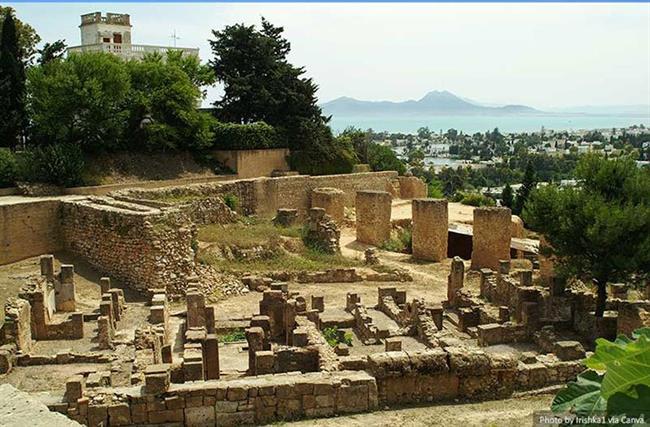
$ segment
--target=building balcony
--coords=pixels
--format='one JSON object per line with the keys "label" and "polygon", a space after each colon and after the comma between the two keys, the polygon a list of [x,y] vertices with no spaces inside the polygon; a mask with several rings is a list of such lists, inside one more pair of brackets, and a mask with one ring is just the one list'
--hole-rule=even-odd
{"label": "building balcony", "polygon": [[167,46],[142,45],[130,44],[107,43],[93,44],[76,46],[67,48],[67,54],[75,53],[94,52],[105,52],[117,55],[126,59],[141,59],[147,54],[158,53],[164,55],[168,50],[177,51],[181,51],[187,55],[194,55],[198,56],[199,52],[198,48],[173,47]]}

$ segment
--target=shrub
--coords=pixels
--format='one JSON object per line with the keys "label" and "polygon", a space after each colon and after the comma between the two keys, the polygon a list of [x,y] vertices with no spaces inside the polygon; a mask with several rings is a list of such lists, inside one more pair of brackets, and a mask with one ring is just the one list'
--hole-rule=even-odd
{"label": "shrub", "polygon": [[334,327],[328,327],[323,330],[323,335],[326,340],[331,347],[334,347],[339,344],[343,343],[349,346],[352,344],[352,335],[349,333],[342,333],[338,328]]}
{"label": "shrub", "polygon": [[17,169],[17,164],[16,159],[13,153],[8,149],[0,148],[0,187],[9,187],[13,185],[16,179]]}
{"label": "shrub", "polygon": [[490,197],[483,195],[479,193],[466,193],[462,194],[462,198],[460,201],[461,204],[478,207],[485,206],[495,206],[495,201]]}
{"label": "shrub", "polygon": [[429,199],[430,198],[435,198],[440,199],[445,198],[445,196],[442,189],[442,182],[434,178],[429,182],[427,187],[428,191],[427,191]]}
{"label": "shrub", "polygon": [[84,167],[84,158],[80,145],[69,143],[56,144],[33,148],[21,154],[18,158],[19,174],[22,179],[28,182],[40,182],[53,184],[61,186],[70,187],[83,184],[82,174]]}
{"label": "shrub", "polygon": [[231,210],[236,211],[239,205],[239,199],[236,195],[232,194],[226,194],[223,198],[224,202]]}
{"label": "shrub", "polygon": [[368,146],[368,162],[373,171],[396,171],[402,176],[406,171],[406,165],[400,160],[399,160],[393,150],[389,147],[376,144],[373,143]]}
{"label": "shrub", "polygon": [[605,416],[615,424],[623,424],[622,417],[650,417],[650,336],[650,328],[642,328],[633,332],[631,339],[621,334],[613,343],[601,338],[597,339],[595,353],[585,360],[585,365],[590,369],[580,374],[575,381],[571,382],[555,396],[551,408],[555,412],[569,412],[583,418],[591,416],[601,417]]}
{"label": "shrub", "polygon": [[381,249],[393,252],[408,253],[412,253],[412,231],[409,229],[398,229],[397,232],[392,233],[391,237],[381,245]]}
{"label": "shrub", "polygon": [[263,122],[259,122],[248,124],[224,123],[218,122],[213,124],[212,129],[214,134],[213,139],[213,148],[223,150],[244,150],[261,149],[280,148],[287,147],[287,141],[273,127]]}

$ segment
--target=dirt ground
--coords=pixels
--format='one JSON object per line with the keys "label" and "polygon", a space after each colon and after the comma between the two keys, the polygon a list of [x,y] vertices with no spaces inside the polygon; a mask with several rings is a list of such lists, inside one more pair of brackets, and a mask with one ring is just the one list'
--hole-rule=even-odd
{"label": "dirt ground", "polygon": [[502,400],[473,403],[461,403],[382,410],[377,412],[330,418],[293,422],[285,424],[298,427],[305,426],[330,427],[341,426],[349,427],[396,426],[407,427],[426,426],[493,427],[520,427],[532,425],[533,411],[548,410],[554,395],[548,394]]}

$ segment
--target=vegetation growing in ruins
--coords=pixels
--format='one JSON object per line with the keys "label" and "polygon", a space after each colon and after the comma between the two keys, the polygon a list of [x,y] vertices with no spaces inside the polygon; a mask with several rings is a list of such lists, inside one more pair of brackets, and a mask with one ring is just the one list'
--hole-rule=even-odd
{"label": "vegetation growing in ruins", "polygon": [[597,288],[596,316],[602,317],[606,308],[607,282],[647,278],[650,273],[650,170],[638,168],[633,160],[626,158],[609,159],[596,155],[585,155],[578,163],[576,174],[582,185],[576,188],[561,188],[555,185],[544,186],[532,192],[523,212],[523,217],[530,228],[544,235],[550,246],[549,253],[557,257],[557,271],[564,276],[593,281]]}
{"label": "vegetation growing in ruins", "polygon": [[585,364],[590,369],[578,375],[577,380],[570,383],[555,396],[551,407],[554,412],[569,412],[580,417],[608,417],[607,425],[622,424],[621,417],[643,417],[647,419],[650,415],[650,327],[633,331],[632,339],[622,335],[612,342],[601,338],[597,339],[595,353],[585,360]]}
{"label": "vegetation growing in ruins", "polygon": [[205,242],[214,243],[220,246],[227,246],[234,245],[244,249],[267,244],[271,241],[276,241],[283,237],[300,238],[302,235],[302,229],[299,225],[288,227],[283,227],[277,226],[267,220],[253,217],[245,217],[238,223],[222,225],[216,224],[209,225],[199,228],[198,235],[198,240]]}
{"label": "vegetation growing in ruins", "polygon": [[236,195],[232,194],[225,194],[223,198],[224,203],[228,206],[231,210],[236,211],[239,206],[239,199]]}
{"label": "vegetation growing in ruins", "polygon": [[412,230],[405,228],[400,228],[391,232],[391,237],[381,245],[381,249],[392,252],[411,253],[412,249]]}
{"label": "vegetation growing in ruins", "polygon": [[223,343],[228,343],[242,341],[246,340],[246,336],[244,330],[240,329],[236,329],[226,334],[222,335],[219,336],[219,341]]}
{"label": "vegetation growing in ruins", "polygon": [[332,347],[334,347],[341,343],[350,346],[352,345],[352,334],[349,332],[345,332],[335,327],[329,327],[324,329],[323,329],[322,333],[328,344]]}

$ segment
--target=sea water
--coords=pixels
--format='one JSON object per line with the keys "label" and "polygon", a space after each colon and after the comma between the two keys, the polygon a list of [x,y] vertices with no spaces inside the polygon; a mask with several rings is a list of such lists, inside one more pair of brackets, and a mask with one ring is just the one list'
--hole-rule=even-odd
{"label": "sea water", "polygon": [[405,133],[416,133],[419,127],[428,127],[432,132],[446,131],[451,128],[468,133],[484,132],[498,127],[501,132],[534,132],[543,129],[561,131],[621,128],[641,124],[650,128],[650,116],[636,115],[632,116],[616,115],[563,115],[559,114],[549,115],[544,115],[473,115],[415,116],[388,117],[384,116],[369,117],[355,116],[333,116],[330,125],[335,133],[339,133],[347,127],[352,126],[365,130],[371,128],[375,131],[383,131]]}

